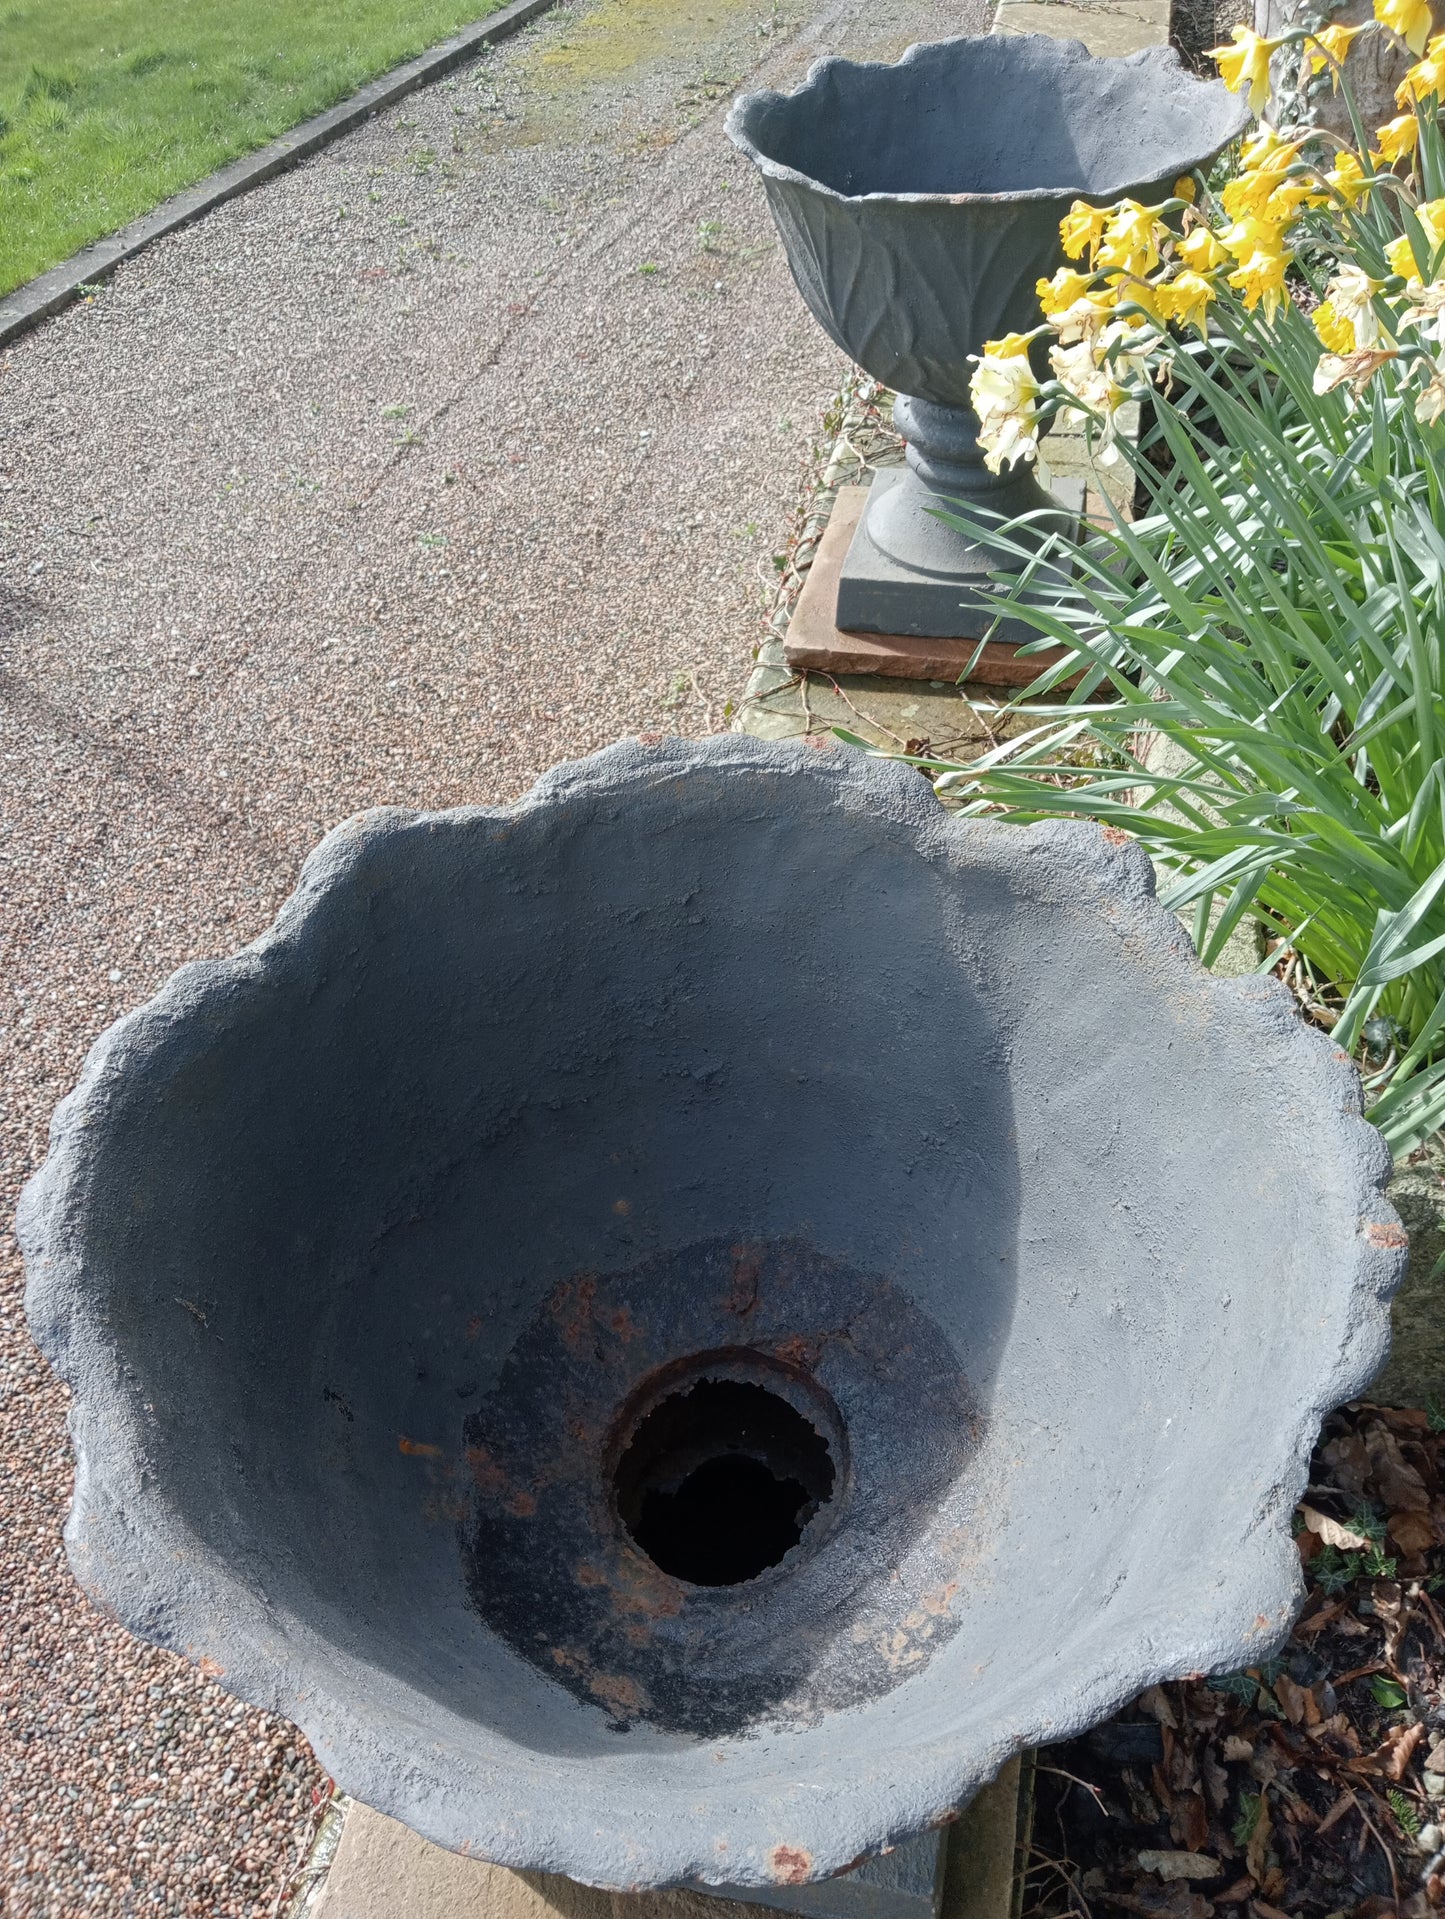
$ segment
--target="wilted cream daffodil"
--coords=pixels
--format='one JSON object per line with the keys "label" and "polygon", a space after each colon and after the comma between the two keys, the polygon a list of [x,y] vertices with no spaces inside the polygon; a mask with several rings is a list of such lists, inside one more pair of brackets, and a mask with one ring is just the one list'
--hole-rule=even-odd
{"label": "wilted cream daffodil", "polygon": [[1377,130],[1375,137],[1378,145],[1373,157],[1390,165],[1412,156],[1418,144],[1419,126],[1415,113],[1411,111],[1398,116]]}
{"label": "wilted cream daffodil", "polygon": [[1383,282],[1370,277],[1357,267],[1345,267],[1327,283],[1326,297],[1332,312],[1352,329],[1353,337],[1350,351],[1370,347],[1387,338],[1373,303],[1374,296],[1382,291]]}
{"label": "wilted cream daffodil", "polygon": [[1411,51],[1418,56],[1425,50],[1433,22],[1429,0],[1374,0],[1374,17],[1380,24],[1397,33]]}
{"label": "wilted cream daffodil", "polygon": [[[1271,56],[1283,42],[1281,38],[1266,38],[1239,24],[1232,31],[1233,45],[1216,47],[1205,51],[1216,62],[1225,85],[1232,91],[1247,94],[1250,111],[1258,116],[1267,101],[1270,87],[1269,66]],[[1381,0],[1376,0],[1377,11]]]}
{"label": "wilted cream daffodil", "polygon": [[1072,347],[1053,347],[1049,361],[1057,379],[1080,405],[1086,408],[1102,422],[1103,430],[1094,450],[1104,465],[1117,461],[1118,416],[1122,407],[1136,395],[1123,381],[1147,376],[1149,332],[1126,320],[1112,322],[1096,342],[1083,341]]}
{"label": "wilted cream daffodil", "polygon": [[1038,387],[1028,358],[1029,338],[1012,332],[1000,340],[986,342],[982,354],[974,357],[975,369],[971,381],[972,402],[980,421],[979,442],[984,449],[986,467],[996,475],[1004,464],[1035,460],[1038,448]]}
{"label": "wilted cream daffodil", "polygon": [[1417,327],[1424,338],[1433,341],[1437,348],[1445,348],[1445,279],[1426,286],[1417,285],[1409,291],[1413,304],[1402,316],[1403,324]]}
{"label": "wilted cream daffodil", "polygon": [[1433,426],[1438,423],[1445,411],[1445,376],[1438,367],[1432,369],[1430,376],[1417,396],[1414,409],[1416,418],[1421,424]]}
{"label": "wilted cream daffodil", "polygon": [[1362,394],[1382,365],[1399,356],[1394,348],[1368,347],[1342,355],[1324,353],[1317,364],[1313,380],[1313,390],[1318,395],[1325,394],[1348,382],[1356,398]]}
{"label": "wilted cream daffodil", "polygon": [[1053,318],[1052,325],[1060,343],[1066,345],[1079,340],[1094,340],[1115,315],[1119,288],[1117,283],[1107,288],[1099,288],[1093,296],[1077,301]]}

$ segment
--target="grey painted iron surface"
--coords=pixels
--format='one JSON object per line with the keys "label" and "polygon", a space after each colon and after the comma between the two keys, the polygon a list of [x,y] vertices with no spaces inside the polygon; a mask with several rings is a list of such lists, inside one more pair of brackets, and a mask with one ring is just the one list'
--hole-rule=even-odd
{"label": "grey painted iron surface", "polygon": [[[20,1208],[32,1328],[72,1394],[77,1493],[66,1540],[81,1583],[127,1626],[301,1725],[341,1787],[454,1849],[612,1886],[809,1882],[948,1816],[1021,1747],[1077,1732],[1156,1680],[1253,1661],[1283,1635],[1302,1590],[1288,1522],[1322,1412],[1365,1385],[1381,1361],[1404,1236],[1380,1189],[1389,1167],[1349,1063],[1272,982],[1210,979],[1153,893],[1148,859],[1089,825],[1019,827],[949,817],[914,772],[853,754],[735,737],[620,746],[552,773],[514,807],[360,815],[324,840],[271,931],[233,958],[190,965],[97,1043]],[[769,1381],[778,1426],[827,1451],[832,1472],[793,1551],[748,1584],[700,1587],[664,1572],[627,1536],[620,1489],[670,1379],[723,1391]]]}
{"label": "grey painted iron surface", "polygon": [[[984,468],[970,396],[971,360],[989,339],[1031,331],[1040,321],[1035,284],[1063,262],[1058,224],[1076,197],[1107,205],[1128,193],[1153,204],[1168,196],[1177,177],[1215,155],[1249,123],[1248,109],[1221,85],[1187,75],[1171,48],[1155,47],[1121,58],[1095,58],[1080,42],[1010,33],[915,45],[894,65],[823,59],[794,93],[760,92],[740,97],[725,122],[731,139],[758,167],[800,292],[821,327],[871,375],[899,393],[895,421],[908,443],[909,480],[876,493],[839,586],[838,625],[847,630],[970,636],[980,629],[976,587],[1001,561],[935,513],[950,503],[1011,519],[1028,514],[1035,545],[1067,520],[1026,464],[994,477]],[[889,568],[916,577],[915,616],[901,625]],[[1039,342],[1038,372],[1048,371]]]}
{"label": "grey painted iron surface", "polygon": [[725,1899],[761,1905],[813,1919],[937,1919],[942,1904],[948,1840],[947,1828],[916,1833],[882,1856],[872,1856],[853,1869],[824,1881],[785,1885],[693,1887]]}

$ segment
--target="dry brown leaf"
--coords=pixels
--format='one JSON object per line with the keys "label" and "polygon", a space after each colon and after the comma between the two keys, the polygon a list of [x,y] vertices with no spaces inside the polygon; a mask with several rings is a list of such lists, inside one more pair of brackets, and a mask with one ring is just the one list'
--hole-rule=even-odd
{"label": "dry brown leaf", "polygon": [[1436,1528],[1430,1514],[1417,1510],[1404,1510],[1390,1514],[1388,1532],[1404,1554],[1411,1557],[1427,1553],[1437,1542]]}
{"label": "dry brown leaf", "polygon": [[1306,1504],[1302,1504],[1299,1509],[1307,1532],[1317,1537],[1322,1544],[1344,1551],[1366,1551],[1372,1543],[1368,1537],[1344,1525]]}
{"label": "dry brown leaf", "polygon": [[1247,1846],[1245,1861],[1247,1872],[1259,1883],[1265,1879],[1268,1869],[1267,1863],[1269,1843],[1272,1831],[1268,1792],[1262,1789],[1259,1798],[1259,1811],[1256,1824]]}
{"label": "dry brown leaf", "polygon": [[1248,1899],[1256,1889],[1256,1884],[1252,1877],[1245,1876],[1232,1883],[1228,1888],[1212,1895],[1215,1904],[1236,1904]]}
{"label": "dry brown leaf", "polygon": [[1388,1510],[1428,1512],[1430,1503],[1429,1493],[1420,1474],[1405,1461],[1396,1436],[1381,1424],[1372,1424],[1368,1431],[1366,1449],[1379,1491]]}
{"label": "dry brown leaf", "polygon": [[1303,1725],[1305,1721],[1305,1705],[1315,1706],[1315,1719],[1320,1715],[1320,1710],[1303,1685],[1296,1685],[1288,1673],[1280,1673],[1280,1677],[1274,1681],[1274,1694],[1284,1709],[1284,1715],[1291,1725]]}
{"label": "dry brown leaf", "polygon": [[1198,1880],[1217,1876],[1222,1870],[1220,1862],[1209,1855],[1193,1851],[1164,1851],[1148,1849],[1140,1852],[1136,1859],[1141,1870],[1155,1873],[1163,1880]]}
{"label": "dry brown leaf", "polygon": [[1203,1798],[1196,1790],[1181,1794],[1176,1800],[1170,1818],[1171,1835],[1191,1853],[1200,1853],[1208,1838],[1208,1812]]}
{"label": "dry brown leaf", "polygon": [[1251,1903],[1253,1913],[1260,1919],[1291,1919],[1291,1915],[1284,1913],[1277,1907],[1260,1898],[1255,1898]]}
{"label": "dry brown leaf", "polygon": [[1329,1466],[1332,1480],[1348,1497],[1358,1501],[1365,1497],[1365,1489],[1370,1470],[1370,1462],[1364,1441],[1357,1434],[1347,1434],[1329,1441],[1321,1450],[1321,1457]]}
{"label": "dry brown leaf", "polygon": [[1354,1773],[1381,1776],[1396,1781],[1401,1779],[1413,1753],[1425,1736],[1425,1728],[1421,1723],[1396,1728],[1374,1751],[1346,1761],[1346,1769]]}
{"label": "dry brown leaf", "polygon": [[1223,1742],[1223,1756],[1226,1762],[1250,1761],[1255,1756],[1252,1742],[1238,1735],[1228,1734]]}
{"label": "dry brown leaf", "polygon": [[1356,1802],[1352,1793],[1347,1790],[1340,1794],[1335,1803],[1320,1822],[1316,1830],[1317,1838],[1330,1830],[1348,1812],[1356,1807]]}
{"label": "dry brown leaf", "polygon": [[1162,1726],[1174,1730],[1179,1728],[1179,1719],[1162,1686],[1154,1684],[1139,1697],[1138,1705]]}

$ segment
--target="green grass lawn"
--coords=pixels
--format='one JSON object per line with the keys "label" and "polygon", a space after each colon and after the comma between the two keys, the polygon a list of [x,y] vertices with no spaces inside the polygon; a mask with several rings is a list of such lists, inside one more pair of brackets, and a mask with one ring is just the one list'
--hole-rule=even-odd
{"label": "green grass lawn", "polygon": [[495,9],[501,0],[22,0],[0,0],[0,295],[5,293],[216,168],[341,99],[359,85]]}

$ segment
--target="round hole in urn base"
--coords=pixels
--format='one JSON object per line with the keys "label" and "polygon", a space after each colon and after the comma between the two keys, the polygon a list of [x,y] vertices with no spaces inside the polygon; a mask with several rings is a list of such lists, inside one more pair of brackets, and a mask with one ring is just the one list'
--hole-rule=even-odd
{"label": "round hole in urn base", "polygon": [[729,1586],[748,1582],[785,1559],[833,1493],[837,1478],[826,1438],[782,1396],[746,1379],[701,1377],[690,1385],[670,1392],[639,1419],[613,1475],[618,1511],[631,1537],[660,1570],[696,1586]]}

